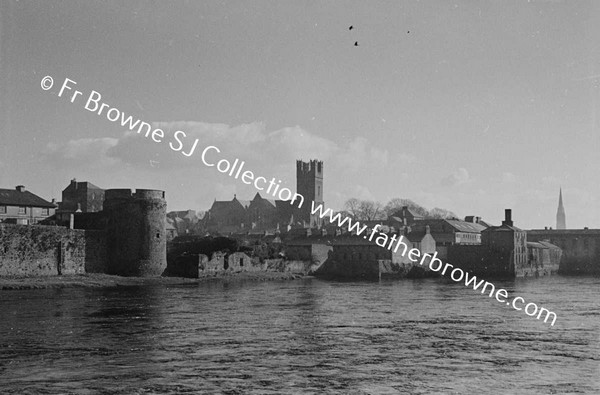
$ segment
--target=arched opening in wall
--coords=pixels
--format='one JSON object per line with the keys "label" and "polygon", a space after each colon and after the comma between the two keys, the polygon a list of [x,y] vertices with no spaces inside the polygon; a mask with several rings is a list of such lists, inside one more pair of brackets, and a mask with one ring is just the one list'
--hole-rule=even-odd
{"label": "arched opening in wall", "polygon": [[242,267],[244,266],[244,259],[242,258],[240,258],[239,262],[239,266]]}
{"label": "arched opening in wall", "polygon": [[225,271],[226,270],[230,267],[229,266],[228,260],[224,259],[224,263],[223,267]]}
{"label": "arched opening in wall", "polygon": [[160,239],[160,234],[158,231],[156,234],[156,238],[159,239]]}

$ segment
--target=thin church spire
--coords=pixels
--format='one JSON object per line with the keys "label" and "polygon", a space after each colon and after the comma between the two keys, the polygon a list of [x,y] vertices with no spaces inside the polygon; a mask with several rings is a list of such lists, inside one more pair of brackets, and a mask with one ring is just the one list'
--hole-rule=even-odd
{"label": "thin church spire", "polygon": [[559,191],[559,200],[557,212],[556,217],[556,229],[566,229],[566,218],[565,211],[563,206],[562,191],[562,186]]}

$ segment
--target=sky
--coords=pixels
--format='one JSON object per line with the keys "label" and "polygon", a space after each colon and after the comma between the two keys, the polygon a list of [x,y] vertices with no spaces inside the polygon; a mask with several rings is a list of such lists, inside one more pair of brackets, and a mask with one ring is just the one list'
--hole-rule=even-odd
{"label": "sky", "polygon": [[[208,210],[215,200],[252,199],[257,189],[203,164],[200,153],[205,146],[217,146],[221,152],[212,159],[242,160],[256,175],[281,180],[282,185],[295,189],[295,160],[324,160],[324,205],[339,210],[350,197],[386,202],[395,197],[412,199],[427,208],[442,207],[462,216],[475,215],[498,225],[510,207],[515,225],[526,229],[555,225],[559,190],[562,186],[568,228],[600,228],[600,44],[600,1],[184,1],[5,1],[0,3],[0,189],[22,184],[42,198],[61,200],[61,192],[73,178],[105,188],[144,188],[165,190],[169,210]],[[125,113],[165,131],[160,143],[108,119],[105,112],[113,107],[112,116]],[[186,133],[184,153],[197,138],[199,149],[188,157],[168,146],[178,129]],[[101,114],[85,108],[92,90],[98,92],[106,106]],[[43,77],[52,76],[55,85],[45,91],[41,86]],[[66,78],[76,82],[59,97],[60,89]],[[71,103],[74,89],[81,92]]]}

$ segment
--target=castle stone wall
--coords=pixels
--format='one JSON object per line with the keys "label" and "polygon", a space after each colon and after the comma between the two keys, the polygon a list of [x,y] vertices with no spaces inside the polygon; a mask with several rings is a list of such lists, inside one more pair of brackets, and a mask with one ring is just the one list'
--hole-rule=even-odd
{"label": "castle stone wall", "polygon": [[86,272],[87,266],[101,268],[105,261],[105,256],[102,252],[106,250],[104,232],[92,232],[81,230],[74,230],[61,227],[0,224],[0,276],[46,276],[76,274],[82,274]]}

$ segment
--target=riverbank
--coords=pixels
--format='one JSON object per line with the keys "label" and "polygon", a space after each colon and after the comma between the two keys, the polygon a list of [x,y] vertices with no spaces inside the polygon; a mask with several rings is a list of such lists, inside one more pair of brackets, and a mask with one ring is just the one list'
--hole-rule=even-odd
{"label": "riverbank", "polygon": [[36,277],[8,277],[0,278],[0,290],[42,289],[53,288],[84,287],[93,288],[135,286],[150,285],[179,285],[196,284],[213,281],[258,281],[291,280],[308,277],[299,274],[295,274],[287,272],[247,272],[229,273],[225,273],[213,274],[204,276],[200,278],[164,277],[143,278],[141,277],[126,277],[103,274],[92,274]]}

